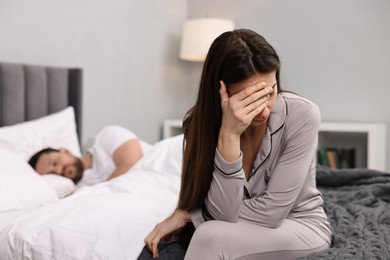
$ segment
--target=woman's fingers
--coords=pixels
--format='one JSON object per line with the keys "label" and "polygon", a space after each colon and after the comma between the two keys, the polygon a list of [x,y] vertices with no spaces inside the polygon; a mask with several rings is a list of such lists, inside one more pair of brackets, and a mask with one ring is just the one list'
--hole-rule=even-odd
{"label": "woman's fingers", "polygon": [[145,243],[148,249],[152,252],[153,258],[158,257],[158,247],[159,239],[156,237],[153,238],[149,241]]}
{"label": "woman's fingers", "polygon": [[190,214],[187,212],[189,211],[177,209],[173,214],[162,222],[156,225],[154,229],[147,235],[144,241],[147,247],[152,253],[154,258],[158,257],[158,245],[161,239],[171,235],[181,229],[190,219]]}
{"label": "woman's fingers", "polygon": [[248,120],[252,121],[252,119],[262,112],[266,108],[268,104],[268,100],[264,102],[257,106],[257,105],[255,106],[254,104],[254,109],[247,114]]}
{"label": "woman's fingers", "polygon": [[159,235],[160,231],[158,225],[153,229],[153,230],[144,240],[145,243],[148,249],[152,252],[153,258],[158,257],[158,244],[160,241],[161,236]]}
{"label": "woman's fingers", "polygon": [[268,102],[268,101],[270,97],[271,96],[267,95],[260,98],[247,105],[247,106],[243,108],[243,113],[246,115],[248,115],[255,111],[261,112],[261,110],[265,108],[267,106]]}
{"label": "woman's fingers", "polygon": [[224,102],[229,100],[229,95],[228,97],[227,89],[225,84],[221,79],[220,81],[220,92],[221,102]]}
{"label": "woman's fingers", "polygon": [[231,106],[233,111],[234,117],[238,120],[242,121],[245,124],[250,123],[253,117],[254,117],[262,111],[267,105],[270,98],[270,95],[267,94],[260,97],[260,98],[256,96],[255,99],[253,96],[251,102],[245,105],[241,103],[232,104]]}
{"label": "woman's fingers", "polygon": [[[240,101],[242,107],[245,107],[251,104],[252,103],[264,98],[267,100],[269,99],[271,92],[272,94],[273,89],[269,87],[265,87],[252,93],[248,95],[243,99]],[[246,94],[244,89],[242,95]],[[241,92],[237,94],[237,95],[241,93]]]}
{"label": "woman's fingers", "polygon": [[273,87],[266,87],[266,82],[261,82],[255,85],[246,87],[241,91],[229,97],[227,92],[225,82],[220,81],[221,85],[220,87],[221,103],[223,114],[222,126],[225,132],[228,132],[235,135],[241,135],[250,124],[255,116],[261,113],[267,106],[270,95],[273,91]]}
{"label": "woman's fingers", "polygon": [[259,97],[263,95],[266,95],[267,93],[266,83],[264,82],[260,82],[260,83],[250,86],[247,87],[232,97],[233,98],[237,100],[235,101],[242,102],[243,102],[254,95],[256,96],[254,97]]}
{"label": "woman's fingers", "polygon": [[151,251],[153,255],[153,259],[154,258],[158,257],[158,244],[160,240],[160,238],[156,237],[155,237],[152,242],[151,245]]}

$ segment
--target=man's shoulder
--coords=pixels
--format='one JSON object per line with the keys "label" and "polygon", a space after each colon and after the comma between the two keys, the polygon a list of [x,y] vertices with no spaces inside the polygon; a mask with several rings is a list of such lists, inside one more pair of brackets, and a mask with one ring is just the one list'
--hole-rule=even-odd
{"label": "man's shoulder", "polygon": [[117,125],[107,125],[109,126],[105,126],[98,134],[98,136],[103,136],[115,134],[116,135],[120,135],[124,134],[128,136],[132,136],[136,137],[136,135],[131,131],[121,126]]}
{"label": "man's shoulder", "polygon": [[122,131],[124,130],[129,131],[121,126],[117,125],[109,125],[104,127],[100,130],[99,134],[102,133],[111,132]]}
{"label": "man's shoulder", "polygon": [[136,139],[137,137],[134,133],[123,127],[118,125],[111,125],[104,127],[97,135],[95,143],[111,143],[124,142],[125,140]]}

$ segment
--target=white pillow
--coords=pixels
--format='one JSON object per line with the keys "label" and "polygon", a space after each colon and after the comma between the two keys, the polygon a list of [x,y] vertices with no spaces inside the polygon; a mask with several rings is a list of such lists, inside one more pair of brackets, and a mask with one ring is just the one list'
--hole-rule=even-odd
{"label": "white pillow", "polygon": [[48,186],[52,188],[56,193],[59,198],[63,198],[67,196],[72,194],[75,191],[76,187],[73,181],[68,178],[59,175],[51,174],[47,174],[41,176]]}
{"label": "white pillow", "polygon": [[0,128],[0,148],[5,148],[15,152],[27,161],[33,154],[42,149],[48,147],[57,148],[57,149],[62,147],[66,148],[75,155],[80,157],[80,147],[77,134],[74,111],[73,107],[67,107],[66,109],[41,118],[13,125]]}
{"label": "white pillow", "polygon": [[31,209],[44,204],[54,202],[58,200],[56,193],[46,184],[39,174],[37,174],[29,164],[19,156],[8,150],[0,148],[0,212],[7,211],[27,209]]}

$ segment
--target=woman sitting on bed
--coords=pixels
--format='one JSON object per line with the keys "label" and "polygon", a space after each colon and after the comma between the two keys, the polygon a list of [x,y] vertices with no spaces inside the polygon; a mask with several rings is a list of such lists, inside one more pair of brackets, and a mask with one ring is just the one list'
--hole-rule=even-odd
{"label": "woman sitting on bed", "polygon": [[82,185],[91,185],[117,177],[125,173],[141,158],[143,153],[149,148],[149,145],[139,140],[135,134],[120,126],[106,126],[97,136],[94,145],[80,158],[70,153],[67,149],[63,148],[58,150],[50,148],[43,149],[32,156],[28,163],[40,174],[57,174],[72,179],[75,184],[82,179]]}
{"label": "woman sitting on bed", "polygon": [[[331,232],[327,217],[323,209],[323,199],[315,183],[317,135],[320,123],[320,112],[317,106],[309,100],[294,94],[282,91],[280,83],[280,60],[272,46],[261,36],[250,30],[241,29],[223,33],[212,44],[204,64],[197,102],[187,115],[183,125],[185,141],[181,188],[178,207],[171,216],[156,226],[144,240],[153,258],[169,253],[164,244],[158,243],[176,233],[183,243],[186,237],[191,238],[184,259],[294,259],[327,249],[331,241]],[[146,259],[143,254],[139,259]]]}

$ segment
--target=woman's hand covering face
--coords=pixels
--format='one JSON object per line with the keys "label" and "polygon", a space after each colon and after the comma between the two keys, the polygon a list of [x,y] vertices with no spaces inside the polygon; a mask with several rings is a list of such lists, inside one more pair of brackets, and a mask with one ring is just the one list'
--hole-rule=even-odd
{"label": "woman's hand covering face", "polygon": [[237,93],[233,93],[229,96],[226,85],[223,81],[220,81],[220,87],[221,105],[223,114],[221,130],[232,135],[240,136],[252,122],[255,117],[267,109],[268,100],[273,91],[273,87],[266,87],[266,82],[260,82],[253,85],[242,87],[244,88]]}

